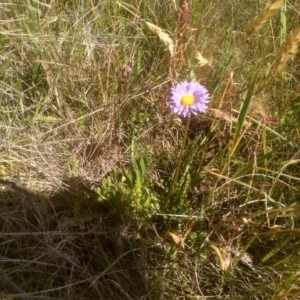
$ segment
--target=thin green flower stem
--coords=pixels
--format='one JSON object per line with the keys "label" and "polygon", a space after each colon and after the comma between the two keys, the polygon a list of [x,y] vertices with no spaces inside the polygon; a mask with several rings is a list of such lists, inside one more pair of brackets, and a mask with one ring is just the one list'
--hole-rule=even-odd
{"label": "thin green flower stem", "polygon": [[182,162],[182,158],[183,154],[187,139],[189,127],[190,126],[190,122],[191,118],[188,118],[187,123],[185,129],[184,136],[181,149],[180,152],[178,164],[176,168],[174,178],[173,178],[171,186],[169,191],[169,195],[170,197],[173,193],[174,187],[177,182],[180,170],[181,162]]}

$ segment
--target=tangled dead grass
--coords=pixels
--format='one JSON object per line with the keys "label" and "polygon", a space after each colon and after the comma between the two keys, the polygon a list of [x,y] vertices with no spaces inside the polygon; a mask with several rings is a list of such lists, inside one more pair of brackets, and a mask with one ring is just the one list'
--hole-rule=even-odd
{"label": "tangled dead grass", "polygon": [[[73,187],[72,191],[63,190],[48,197],[31,196],[27,193],[1,192],[2,204],[0,224],[2,229],[0,238],[6,242],[2,247],[1,268],[0,273],[18,288],[11,290],[11,297],[23,296],[27,299],[104,299],[157,299],[164,295],[176,292],[173,299],[197,299],[197,295],[216,295],[220,294],[216,286],[222,285],[225,289],[219,299],[235,294],[244,295],[246,290],[254,295],[253,299],[262,295],[266,296],[270,290],[281,284],[281,278],[287,271],[278,274],[275,269],[260,266],[253,256],[257,257],[256,247],[259,246],[263,258],[277,256],[270,251],[268,244],[262,245],[261,238],[271,243],[277,240],[287,241],[282,236],[281,231],[291,236],[298,230],[272,230],[259,231],[259,227],[262,222],[275,222],[279,213],[283,219],[298,218],[296,213],[299,205],[251,213],[250,203],[247,217],[239,218],[225,209],[221,218],[210,220],[209,247],[203,247],[204,239],[191,247],[191,236],[199,232],[198,221],[187,222],[182,229],[182,233],[177,232],[168,237],[163,237],[163,232],[151,229],[145,221],[131,215],[104,212],[102,207],[77,188],[78,184],[69,182]],[[248,245],[245,249],[239,243],[244,235],[248,238]],[[0,279],[0,289],[7,292],[6,282]],[[262,280],[258,292],[256,276]],[[179,244],[174,241],[174,237],[181,239]],[[197,244],[199,253],[195,251]]]}

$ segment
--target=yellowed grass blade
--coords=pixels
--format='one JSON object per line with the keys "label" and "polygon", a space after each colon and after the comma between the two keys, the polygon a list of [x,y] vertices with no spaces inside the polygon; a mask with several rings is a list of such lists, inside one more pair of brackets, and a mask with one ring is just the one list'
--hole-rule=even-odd
{"label": "yellowed grass blade", "polygon": [[230,266],[231,260],[229,253],[226,254],[226,257],[225,257],[221,254],[221,250],[219,248],[212,244],[209,244],[209,245],[215,252],[218,258],[220,263],[220,267],[222,271],[227,271]]}

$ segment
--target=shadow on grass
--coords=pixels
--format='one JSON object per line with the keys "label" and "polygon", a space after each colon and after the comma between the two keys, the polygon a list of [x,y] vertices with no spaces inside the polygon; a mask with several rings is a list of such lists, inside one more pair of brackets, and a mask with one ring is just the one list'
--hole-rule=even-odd
{"label": "shadow on grass", "polygon": [[141,234],[142,221],[129,214],[121,214],[115,211],[107,209],[89,197],[81,187],[83,182],[78,178],[73,178],[64,183],[66,188],[59,191],[52,195],[35,195],[12,182],[0,180],[3,188],[0,194],[1,207],[0,220],[1,231],[0,236],[1,265],[0,289],[6,295],[31,299],[150,299],[157,297],[160,292],[159,286],[148,272],[151,267],[147,255],[147,249],[151,248],[151,254],[157,253],[151,259],[151,264],[159,266],[154,257],[162,255],[161,246],[144,239]]}
{"label": "shadow on grass", "polygon": [[[2,189],[0,193],[1,210],[0,215],[0,299],[148,299],[202,299],[209,297],[216,299],[269,299],[269,295],[276,295],[285,291],[286,281],[296,274],[293,270],[286,270],[286,258],[299,259],[292,251],[283,254],[274,252],[281,244],[295,241],[294,236],[262,239],[253,239],[246,251],[255,256],[254,264],[242,265],[242,257],[235,257],[232,253],[234,248],[229,239],[222,244],[216,240],[221,233],[223,237],[230,228],[230,222],[220,220],[213,228],[208,225],[200,229],[195,226],[184,248],[178,248],[174,246],[169,235],[164,238],[168,230],[160,233],[155,232],[154,228],[160,220],[145,220],[125,207],[122,211],[107,207],[91,198],[91,194],[87,193],[87,187],[80,178],[72,178],[64,182],[64,187],[52,194],[45,194],[36,195],[14,183],[0,179]],[[205,245],[215,245],[213,249],[222,249],[223,261],[226,253],[230,266],[225,272],[221,270],[219,261],[215,252]],[[242,235],[239,241],[244,244],[260,230],[257,226],[252,233],[250,228],[244,230],[245,239]],[[211,232],[209,241],[194,242],[192,236],[202,235],[206,232]],[[265,259],[266,263],[262,260],[269,252],[273,259]]]}

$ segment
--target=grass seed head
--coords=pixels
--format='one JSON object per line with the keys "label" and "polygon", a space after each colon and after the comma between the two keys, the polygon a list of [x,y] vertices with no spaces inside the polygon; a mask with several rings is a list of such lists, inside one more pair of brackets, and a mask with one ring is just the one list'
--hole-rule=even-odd
{"label": "grass seed head", "polygon": [[278,11],[279,11],[282,6],[284,1],[283,0],[279,0],[273,3],[269,0],[264,8],[257,17],[248,22],[248,23],[245,29],[247,37],[249,38],[252,34],[261,29],[268,19],[274,15]]}
{"label": "grass seed head", "polygon": [[167,46],[171,54],[172,56],[174,52],[174,45],[173,41],[168,34],[164,32],[161,28],[149,22],[145,22],[149,29],[157,35],[158,35],[159,39]]}
{"label": "grass seed head", "polygon": [[207,113],[207,114],[219,119],[221,119],[231,123],[233,122],[237,122],[237,119],[229,114],[220,110],[211,108],[208,108]]}
{"label": "grass seed head", "polygon": [[181,3],[181,9],[180,7],[181,12],[180,16],[179,25],[177,31],[178,36],[182,37],[184,33],[187,28],[189,28],[190,18],[191,20],[192,9],[192,5],[190,0],[183,0]]}
{"label": "grass seed head", "polygon": [[295,28],[290,34],[282,45],[279,52],[279,55],[272,69],[273,69],[272,72],[274,76],[280,73],[284,68],[288,60],[292,58],[293,56],[297,54],[300,41],[300,28]]}
{"label": "grass seed head", "polygon": [[207,65],[212,66],[213,57],[211,56],[207,57],[207,58],[202,55],[199,51],[196,51],[195,54],[195,58],[197,62],[197,65],[202,66]]}

